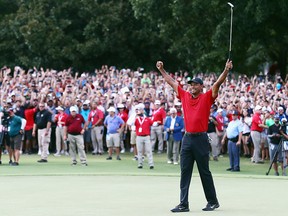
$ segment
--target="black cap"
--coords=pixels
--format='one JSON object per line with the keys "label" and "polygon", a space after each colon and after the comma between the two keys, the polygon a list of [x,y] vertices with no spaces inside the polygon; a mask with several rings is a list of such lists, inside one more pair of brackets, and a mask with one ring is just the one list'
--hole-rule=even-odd
{"label": "black cap", "polygon": [[191,84],[193,81],[193,83],[197,83],[198,84],[203,85],[203,83],[202,79],[201,79],[197,77],[191,80],[187,80],[189,81],[186,83]]}
{"label": "black cap", "polygon": [[234,110],[230,113],[233,115],[238,115],[239,114],[237,110]]}

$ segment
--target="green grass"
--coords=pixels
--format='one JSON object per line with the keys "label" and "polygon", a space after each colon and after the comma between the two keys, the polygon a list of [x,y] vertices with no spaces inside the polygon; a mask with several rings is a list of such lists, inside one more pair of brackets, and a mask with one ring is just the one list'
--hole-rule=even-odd
{"label": "green grass", "polygon": [[[22,155],[18,167],[8,166],[8,155],[3,155],[0,167],[0,183],[1,187],[0,206],[0,214],[4,216],[82,216],[148,216],[160,216],[173,215],[169,210],[179,203],[179,192],[180,166],[167,164],[165,154],[159,155],[154,155],[155,169],[150,171],[146,159],[142,170],[137,168],[137,162],[133,161],[130,152],[122,155],[122,161],[117,161],[114,156],[113,161],[106,161],[106,155],[100,156],[88,155],[88,167],[84,167],[79,164],[75,166],[70,166],[71,158],[65,156],[59,157],[49,156],[47,165],[35,162],[39,159],[39,155]],[[241,158],[241,172],[233,173],[225,171],[229,164],[227,156],[222,158],[217,162],[211,161],[210,168],[213,175],[219,201],[221,207],[212,213],[206,213],[201,211],[206,202],[201,183],[196,166],[194,172],[189,194],[190,212],[180,215],[200,215],[213,214],[213,216],[243,216],[251,215],[256,216],[286,214],[286,205],[288,181],[286,176],[275,177],[272,170],[270,177],[265,175],[270,162],[260,165],[255,165],[245,158]]]}
{"label": "green grass", "polygon": [[[167,164],[166,154],[155,154],[154,156],[155,170],[150,170],[147,163],[147,159],[145,159],[143,170],[137,168],[137,162],[132,160],[132,154],[129,153],[121,154],[122,161],[115,160],[115,155],[112,161],[106,161],[107,155],[95,156],[88,154],[88,167],[81,166],[79,162],[77,166],[71,166],[71,158],[66,156],[55,157],[51,154],[48,158],[48,164],[38,163],[39,155],[21,155],[19,167],[12,167],[8,165],[8,156],[3,154],[2,159],[3,164],[0,167],[0,176],[6,176],[21,175],[25,176],[30,175],[34,176],[37,175],[41,176],[54,175],[61,175],[65,176],[74,175],[130,175],[141,176],[145,175],[152,176],[180,176],[180,166],[178,165]],[[237,173],[226,172],[226,170],[229,166],[229,160],[227,155],[219,159],[219,162],[210,161],[210,169],[213,175],[222,176],[234,176],[254,178],[264,178],[270,163],[268,160],[265,164],[252,164],[248,158],[240,158],[241,172]],[[196,163],[194,169],[194,175],[198,174]],[[274,173],[272,168],[270,175]]]}

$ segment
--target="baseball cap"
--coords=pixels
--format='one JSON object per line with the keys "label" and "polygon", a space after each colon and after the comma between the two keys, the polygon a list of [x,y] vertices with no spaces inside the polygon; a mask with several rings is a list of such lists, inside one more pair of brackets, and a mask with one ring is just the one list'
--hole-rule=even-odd
{"label": "baseball cap", "polygon": [[255,108],[255,110],[259,110],[258,111],[262,109],[263,108],[259,105],[258,104]]}
{"label": "baseball cap", "polygon": [[118,103],[117,108],[122,109],[124,108],[124,105],[123,104],[119,104]]}
{"label": "baseball cap", "polygon": [[75,106],[71,106],[69,110],[71,111],[69,112],[74,112],[72,111],[77,112],[78,112],[78,108]]}
{"label": "baseball cap", "polygon": [[282,118],[281,121],[284,122],[284,121],[287,122],[287,119],[286,118]]}
{"label": "baseball cap", "polygon": [[217,113],[221,112],[219,113],[223,112],[223,109],[219,108],[217,111]]}
{"label": "baseball cap", "polygon": [[233,115],[238,115],[239,114],[237,110],[234,110],[230,113]]}
{"label": "baseball cap", "polygon": [[154,104],[157,105],[161,105],[161,104],[160,100],[155,100]]}
{"label": "baseball cap", "polygon": [[279,110],[283,110],[285,109],[281,106],[278,107],[278,112]]}
{"label": "baseball cap", "polygon": [[144,104],[142,103],[140,103],[136,105],[135,108],[135,109],[142,110],[145,108]]}
{"label": "baseball cap", "polygon": [[280,119],[280,116],[276,114],[275,116],[274,114],[274,119]]}
{"label": "baseball cap", "polygon": [[175,103],[175,106],[181,106],[182,105],[181,102],[179,102],[179,101]]}
{"label": "baseball cap", "polygon": [[187,83],[190,84],[193,82],[193,83],[197,83],[198,84],[203,85],[203,83],[202,79],[201,79],[197,77],[191,80],[188,80]]}
{"label": "baseball cap", "polygon": [[59,106],[55,108],[57,109],[55,110],[63,110],[61,111],[65,110],[60,106]]}
{"label": "baseball cap", "polygon": [[116,112],[116,109],[113,107],[108,107],[110,108],[106,111],[111,112]]}
{"label": "baseball cap", "polygon": [[170,113],[177,113],[177,112],[176,108],[172,107],[171,109],[170,107]]}
{"label": "baseball cap", "polygon": [[89,100],[85,100],[83,103],[83,105],[89,105],[90,103],[90,101]]}

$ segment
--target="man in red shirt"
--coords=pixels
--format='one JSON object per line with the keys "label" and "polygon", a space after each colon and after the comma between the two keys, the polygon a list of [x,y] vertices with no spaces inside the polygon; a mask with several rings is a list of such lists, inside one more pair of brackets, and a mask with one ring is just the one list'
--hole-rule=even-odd
{"label": "man in red shirt", "polygon": [[260,155],[261,137],[261,131],[262,133],[263,129],[265,126],[262,122],[261,117],[261,113],[262,107],[258,105],[257,105],[254,110],[254,114],[252,118],[251,131],[251,137],[253,142],[254,148],[253,157],[251,158],[251,162],[256,163],[264,163],[264,162],[261,158],[260,160]]}
{"label": "man in red shirt", "polygon": [[82,166],[87,166],[87,161],[86,154],[84,150],[84,139],[83,135],[85,131],[82,127],[82,124],[86,123],[82,115],[77,113],[78,112],[78,108],[76,106],[72,106],[68,109],[70,110],[70,114],[67,118],[65,123],[64,132],[64,139],[65,141],[69,140],[69,152],[71,156],[72,160],[72,164],[70,164],[74,166],[77,165],[76,155],[78,150],[78,152]]}
{"label": "man in red shirt", "polygon": [[217,198],[212,175],[209,169],[209,145],[208,136],[206,132],[208,129],[208,122],[210,114],[210,109],[215,100],[218,95],[219,88],[226,78],[230,69],[232,69],[232,61],[227,60],[224,71],[213,85],[212,88],[205,93],[203,93],[203,81],[199,78],[195,78],[189,81],[190,87],[190,92],[183,90],[175,80],[165,72],[162,61],[158,61],[156,65],[167,83],[173,88],[177,95],[181,99],[184,115],[185,129],[186,131],[182,141],[181,152],[181,174],[180,187],[181,191],[180,196],[180,204],[170,210],[173,212],[188,212],[189,211],[188,193],[195,161],[196,161],[205,195],[208,204],[201,210],[206,211],[212,211],[220,206]]}
{"label": "man in red shirt", "polygon": [[141,169],[143,168],[143,157],[142,159],[143,153],[143,149],[145,149],[147,158],[148,158],[148,162],[150,167],[150,169],[154,169],[154,165],[152,151],[150,137],[150,128],[153,123],[151,119],[144,116],[144,109],[145,105],[143,104],[139,104],[135,107],[136,115],[135,121],[136,133],[136,144],[138,152],[138,168]]}
{"label": "man in red shirt", "polygon": [[156,101],[154,103],[155,107],[152,114],[152,118],[151,118],[153,122],[151,129],[151,134],[152,152],[155,148],[155,146],[157,139],[158,141],[158,153],[162,153],[163,151],[163,136],[164,126],[163,126],[165,122],[166,114],[165,110],[161,107],[161,103],[159,100],[154,100]]}
{"label": "man in red shirt", "polygon": [[56,130],[56,154],[55,152],[54,156],[61,156],[61,152],[62,142],[64,146],[64,148],[63,148],[65,155],[69,155],[67,151],[67,143],[63,141],[65,140],[63,139],[64,133],[64,129],[63,129],[65,125],[66,120],[68,116],[64,111],[64,109],[60,106],[59,106],[55,109],[59,112],[55,115],[54,121],[57,125]]}
{"label": "man in red shirt", "polygon": [[91,131],[91,136],[93,148],[93,153],[91,154],[97,154],[102,155],[104,151],[103,148],[103,138],[104,124],[103,126],[104,118],[104,114],[101,110],[96,107],[98,106],[97,102],[93,102],[92,105],[92,109],[89,114],[88,119],[85,124],[84,128],[86,129],[90,123],[92,124]]}

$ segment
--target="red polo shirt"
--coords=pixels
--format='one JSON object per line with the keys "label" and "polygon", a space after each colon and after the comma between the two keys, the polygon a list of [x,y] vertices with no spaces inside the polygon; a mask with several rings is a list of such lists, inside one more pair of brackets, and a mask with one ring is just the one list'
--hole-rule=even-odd
{"label": "red polo shirt", "polygon": [[217,125],[216,127],[219,132],[222,132],[224,129],[224,117],[222,116],[217,115],[216,117]]}
{"label": "red polo shirt", "polygon": [[178,97],[181,99],[184,115],[185,130],[188,132],[194,133],[199,132],[206,132],[208,129],[208,122],[210,114],[210,109],[216,98],[212,98],[212,91],[211,89],[209,90],[205,93],[200,94],[197,98],[193,98],[191,94],[187,91],[183,90],[178,84]]}
{"label": "red polo shirt", "polygon": [[82,128],[82,124],[86,123],[85,122],[85,121],[82,115],[78,114],[77,113],[75,117],[74,117],[71,115],[68,116],[65,123],[65,126],[67,126],[67,131],[68,133],[76,135],[81,133]]}
{"label": "red polo shirt", "polygon": [[33,129],[34,121],[34,117],[36,110],[36,108],[31,108],[33,109],[27,109],[24,111],[24,115],[26,120],[26,124],[24,130],[27,131],[31,130]]}
{"label": "red polo shirt", "polygon": [[158,122],[156,121],[162,122],[157,124],[162,125],[163,125],[163,119],[167,118],[166,117],[166,113],[165,110],[161,107],[159,108],[158,109],[153,111],[152,118],[153,122]]}
{"label": "red polo shirt", "polygon": [[125,109],[121,114],[119,111],[118,116],[126,123],[128,119],[128,115],[125,111]]}
{"label": "red polo shirt", "polygon": [[264,129],[260,127],[257,125],[262,124],[262,119],[261,121],[260,113],[255,113],[252,118],[251,131],[255,131],[262,132],[263,130]]}
{"label": "red polo shirt", "polygon": [[135,121],[136,133],[137,136],[145,136],[150,135],[150,128],[153,123],[151,119],[146,117],[136,117]]}
{"label": "red polo shirt", "polygon": [[55,122],[56,122],[58,127],[62,127],[65,126],[65,123],[68,116],[67,114],[63,112],[64,113],[59,113],[55,115]]}
{"label": "red polo shirt", "polygon": [[[91,125],[99,126],[103,125],[104,115],[104,114],[100,109],[96,108],[95,110],[90,111],[88,118],[88,122],[89,121],[93,124]],[[95,125],[99,119],[101,119],[103,120],[99,122],[98,125]]]}

